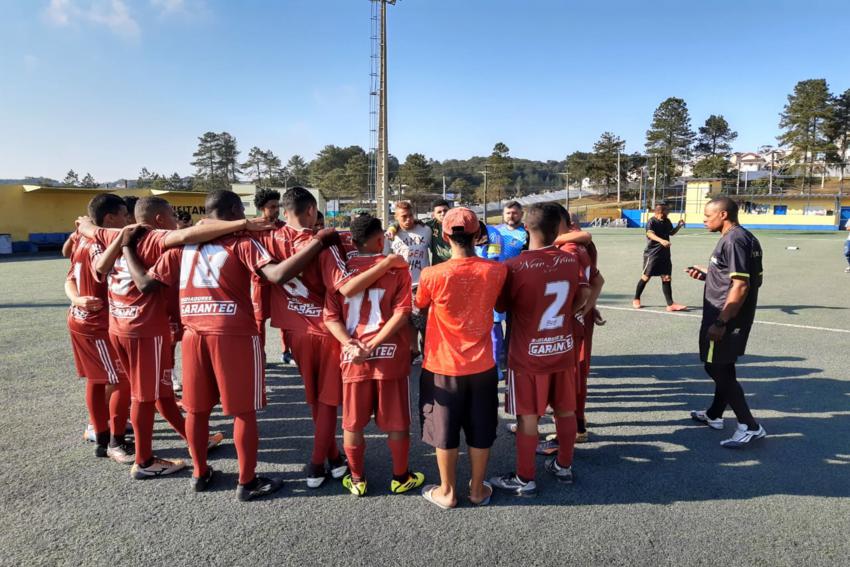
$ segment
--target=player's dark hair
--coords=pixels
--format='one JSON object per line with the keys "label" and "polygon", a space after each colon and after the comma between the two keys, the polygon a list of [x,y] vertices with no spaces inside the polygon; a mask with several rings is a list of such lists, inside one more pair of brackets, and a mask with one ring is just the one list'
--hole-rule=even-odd
{"label": "player's dark hair", "polygon": [[124,196],[123,199],[127,207],[128,212],[131,217],[135,217],[135,207],[140,197],[134,196]]}
{"label": "player's dark hair", "polygon": [[447,200],[443,199],[438,199],[434,201],[433,201],[431,205],[432,210],[438,207],[444,206],[450,208],[450,205]]}
{"label": "player's dark hair", "polygon": [[241,204],[241,199],[237,194],[229,190],[220,189],[208,193],[205,203],[206,213],[216,218],[224,220],[236,220],[239,218],[236,214],[236,210],[238,210]]}
{"label": "player's dark hair", "polygon": [[288,189],[282,196],[281,204],[286,211],[291,212],[297,215],[303,214],[310,206],[317,206],[317,202],[313,194],[303,187],[298,186]]}
{"label": "player's dark hair", "polygon": [[254,203],[256,208],[260,209],[264,208],[267,203],[272,200],[280,200],[280,195],[279,191],[272,189],[259,189],[256,193],[254,197]]}
{"label": "player's dark hair", "polygon": [[383,232],[382,224],[379,218],[368,215],[361,215],[356,217],[352,220],[350,230],[352,240],[356,246],[361,247],[365,245],[372,237]]}
{"label": "player's dark hair", "polygon": [[711,199],[709,203],[717,206],[727,212],[727,217],[729,221],[737,223],[738,221],[738,216],[739,206],[734,200],[726,196],[718,196]]}
{"label": "player's dark hair", "polygon": [[322,221],[324,220],[324,216],[322,212],[318,211],[317,212],[317,223]]}
{"label": "player's dark hair", "polygon": [[138,199],[135,206],[134,216],[138,222],[152,223],[156,214],[161,213],[166,213],[170,208],[169,202],[163,198],[152,196],[146,196]]}
{"label": "player's dark hair", "polygon": [[527,212],[525,225],[528,232],[535,232],[541,234],[546,244],[550,244],[554,241],[558,234],[558,230],[562,217],[557,205],[537,203],[531,206]]}
{"label": "player's dark hair", "polygon": [[448,236],[450,240],[465,248],[471,248],[473,245],[477,235],[472,234],[464,233],[462,227],[455,227],[453,233]]}
{"label": "player's dark hair", "polygon": [[176,213],[177,220],[184,223],[191,223],[192,219],[191,214],[185,211],[181,211]]}
{"label": "player's dark hair", "polygon": [[561,220],[565,223],[568,228],[572,226],[572,221],[571,216],[568,210],[564,206],[559,203],[550,203],[556,207],[560,216]]}
{"label": "player's dark hair", "polygon": [[504,209],[509,209],[513,208],[518,209],[521,211],[523,210],[523,206],[517,201],[516,200],[512,200],[507,203],[504,207]]}
{"label": "player's dark hair", "polygon": [[654,208],[662,207],[663,208],[669,208],[669,206],[665,201],[661,201],[656,203]]}
{"label": "player's dark hair", "polygon": [[103,226],[106,214],[120,214],[121,207],[126,205],[125,200],[118,196],[110,193],[104,193],[97,195],[91,199],[88,205],[88,215],[94,221],[97,226]]}

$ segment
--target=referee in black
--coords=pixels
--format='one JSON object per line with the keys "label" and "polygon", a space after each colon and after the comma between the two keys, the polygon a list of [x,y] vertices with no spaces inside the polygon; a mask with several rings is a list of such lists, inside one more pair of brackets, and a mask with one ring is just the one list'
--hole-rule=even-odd
{"label": "referee in black", "polygon": [[739,423],[734,435],[720,444],[727,448],[740,448],[766,436],[765,430],[752,416],[742,388],[737,380],[735,362],[744,353],[756,311],[758,292],[762,282],[762,248],[756,237],[738,224],[738,205],[729,197],[716,197],[705,206],[704,226],[711,232],[718,232],[722,235],[712,254],[708,268],[693,266],[685,270],[694,279],[705,281],[702,322],[699,335],[700,357],[708,374],[716,382],[713,402],[706,411],[692,411],[690,417],[715,429],[723,429],[723,412],[730,405]]}
{"label": "referee in black", "polygon": [[668,217],[669,207],[664,203],[657,203],[654,209],[654,216],[648,221],[646,229],[647,246],[644,252],[644,264],[642,276],[637,285],[633,303],[634,309],[641,309],[640,299],[646,285],[652,276],[660,276],[662,280],[662,288],[669,312],[684,311],[688,307],[674,303],[672,295],[672,285],[671,281],[672,267],[670,248],[671,244],[670,238],[678,232],[684,225],[684,220],[680,219],[674,228]]}

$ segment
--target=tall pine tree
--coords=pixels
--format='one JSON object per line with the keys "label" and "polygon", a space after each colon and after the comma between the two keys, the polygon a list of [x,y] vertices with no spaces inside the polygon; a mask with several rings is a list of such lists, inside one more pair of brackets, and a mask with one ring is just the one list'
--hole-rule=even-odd
{"label": "tall pine tree", "polygon": [[661,103],[655,111],[650,128],[646,134],[646,148],[648,154],[658,159],[658,170],[665,183],[669,184],[690,155],[690,148],[694,138],[694,134],[691,128],[689,113],[686,102],[681,98],[671,97]]}
{"label": "tall pine tree", "polygon": [[828,152],[831,146],[826,130],[832,116],[831,96],[825,79],[812,79],[798,82],[795,86],[792,94],[788,95],[787,102],[780,116],[779,126],[785,131],[778,137],[780,144],[790,148],[789,158],[792,163],[802,166],[806,176],[806,183],[812,177],[818,154]]}

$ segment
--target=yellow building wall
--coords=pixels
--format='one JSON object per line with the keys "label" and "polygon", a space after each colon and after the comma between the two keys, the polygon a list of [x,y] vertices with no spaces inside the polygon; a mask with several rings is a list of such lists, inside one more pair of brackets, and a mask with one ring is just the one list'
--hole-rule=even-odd
{"label": "yellow building wall", "polygon": [[[24,241],[29,239],[30,233],[50,233],[73,232],[75,218],[87,214],[87,203],[96,195],[107,191],[92,189],[76,189],[42,188],[27,192],[24,188],[34,188],[34,186],[13,185],[0,185],[0,233],[10,233],[14,241]],[[196,221],[204,215],[203,206],[206,195],[202,193],[193,194],[186,192],[166,192],[159,195],[169,201],[176,210],[187,209]],[[121,196],[133,195],[141,197],[152,195],[151,190],[123,189],[109,191]]]}

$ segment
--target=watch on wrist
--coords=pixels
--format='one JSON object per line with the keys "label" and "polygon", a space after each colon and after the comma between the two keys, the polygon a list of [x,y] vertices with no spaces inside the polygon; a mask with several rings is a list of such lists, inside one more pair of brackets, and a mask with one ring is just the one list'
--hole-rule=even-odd
{"label": "watch on wrist", "polygon": [[713,322],[713,326],[715,326],[719,328],[725,328],[728,322],[718,318]]}

